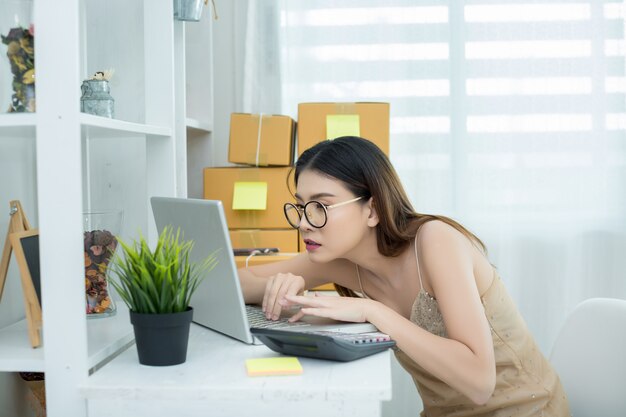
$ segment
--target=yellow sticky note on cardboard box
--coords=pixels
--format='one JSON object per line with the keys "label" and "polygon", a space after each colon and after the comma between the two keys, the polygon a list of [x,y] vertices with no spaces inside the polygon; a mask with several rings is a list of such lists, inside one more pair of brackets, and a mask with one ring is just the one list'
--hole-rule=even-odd
{"label": "yellow sticky note on cardboard box", "polygon": [[282,375],[297,375],[302,373],[303,371],[302,367],[297,357],[289,357],[282,356],[278,357],[260,358],[246,360],[246,365],[248,376],[259,376]]}
{"label": "yellow sticky note on cardboard box", "polygon": [[330,114],[326,116],[326,129],[327,133],[326,138],[330,140],[340,137],[347,136],[360,136],[360,119],[358,114]]}
{"label": "yellow sticky note on cardboard box", "polygon": [[267,191],[268,187],[266,182],[234,182],[233,202],[232,209],[235,210],[266,210],[267,206]]}

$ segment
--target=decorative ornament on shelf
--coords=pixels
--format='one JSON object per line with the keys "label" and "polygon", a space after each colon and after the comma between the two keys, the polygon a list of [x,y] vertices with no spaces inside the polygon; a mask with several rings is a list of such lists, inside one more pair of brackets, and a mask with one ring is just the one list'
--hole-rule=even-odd
{"label": "decorative ornament on shelf", "polygon": [[114,100],[110,93],[109,82],[115,72],[112,68],[104,71],[98,71],[89,80],[84,80],[81,86],[82,95],[81,98],[81,110],[82,112],[110,118],[114,118]]}
{"label": "decorative ornament on shelf", "polygon": [[[181,21],[200,21],[204,5],[208,5],[208,0],[174,0],[174,19]],[[215,3],[215,0],[211,0],[214,21],[218,19],[217,11]]]}
{"label": "decorative ornament on shelf", "polygon": [[1,42],[7,46],[7,50],[6,54],[9,60],[11,71],[13,76],[12,83],[13,93],[11,97],[11,104],[9,105],[8,112],[35,112],[36,108],[35,94],[34,41],[34,29],[32,23],[28,29],[24,27],[18,26],[10,28],[6,36],[4,34],[0,35]]}

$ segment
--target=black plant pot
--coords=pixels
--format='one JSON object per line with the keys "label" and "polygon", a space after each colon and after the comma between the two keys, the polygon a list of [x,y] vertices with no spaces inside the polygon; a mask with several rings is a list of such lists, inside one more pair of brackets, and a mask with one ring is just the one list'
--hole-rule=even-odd
{"label": "black plant pot", "polygon": [[190,325],[193,317],[193,310],[190,306],[186,311],[178,313],[162,314],[141,314],[130,311],[130,319],[133,326],[140,364],[154,366],[165,366],[181,364],[186,361]]}

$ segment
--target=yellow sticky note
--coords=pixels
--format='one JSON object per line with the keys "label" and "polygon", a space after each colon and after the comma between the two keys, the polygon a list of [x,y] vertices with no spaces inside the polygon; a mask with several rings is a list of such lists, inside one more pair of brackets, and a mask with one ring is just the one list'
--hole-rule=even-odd
{"label": "yellow sticky note", "polygon": [[235,182],[234,187],[232,210],[266,210],[267,206],[267,182]]}
{"label": "yellow sticky note", "polygon": [[301,374],[303,371],[302,367],[297,357],[286,357],[283,356],[279,357],[262,358],[252,359],[246,359],[246,365],[248,376],[286,375],[294,375]]}
{"label": "yellow sticky note", "polygon": [[344,136],[360,136],[360,120],[358,114],[341,114],[337,115],[326,115],[326,123],[327,139],[333,139]]}

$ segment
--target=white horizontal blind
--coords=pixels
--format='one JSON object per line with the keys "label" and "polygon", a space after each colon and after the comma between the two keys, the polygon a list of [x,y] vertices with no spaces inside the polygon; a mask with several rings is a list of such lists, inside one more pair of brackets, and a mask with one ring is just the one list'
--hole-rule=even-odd
{"label": "white horizontal blind", "polygon": [[[620,121],[624,119],[624,65],[622,3],[592,1],[588,2],[535,2],[531,4],[467,4],[464,9],[466,31],[464,46],[466,118],[465,149],[468,173],[464,203],[470,215],[479,216],[484,213],[557,221],[615,221],[624,217],[626,202],[625,190],[624,131]],[[482,195],[470,191],[481,187],[487,180],[491,186]]]}
{"label": "white horizontal blind", "polygon": [[451,86],[449,9],[445,2],[437,1],[424,2],[328,1],[295,2],[285,1],[281,18],[283,41],[282,45],[283,109],[291,114],[299,102],[316,101],[382,101],[391,103],[391,157],[416,207],[423,211],[448,211],[452,204],[451,139]]}
{"label": "white horizontal blind", "polygon": [[622,2],[589,1],[585,2],[437,1],[424,2],[404,1],[331,1],[285,2],[281,14],[282,42],[283,110],[292,114],[300,101],[391,101],[391,156],[418,211],[444,213],[467,219],[483,220],[497,216],[533,217],[544,213],[546,220],[558,213],[560,219],[576,217],[614,219],[623,217],[626,200],[624,179],[625,160],[623,131],[626,126],[623,24]]}

